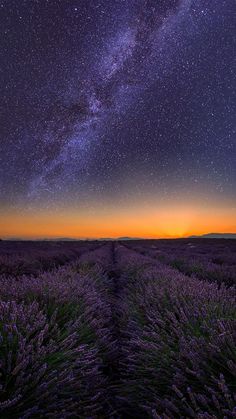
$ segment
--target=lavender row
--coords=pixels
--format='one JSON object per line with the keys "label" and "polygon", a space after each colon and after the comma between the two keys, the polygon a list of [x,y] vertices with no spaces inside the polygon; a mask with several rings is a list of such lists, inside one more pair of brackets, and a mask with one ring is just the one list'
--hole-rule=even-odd
{"label": "lavender row", "polygon": [[0,274],[19,276],[25,274],[37,274],[46,270],[49,270],[69,262],[74,259],[78,258],[80,255],[101,245],[101,244],[89,242],[88,243],[78,242],[19,242],[15,243],[9,242],[1,242],[0,247]]}
{"label": "lavender row", "polygon": [[[80,269],[80,264],[76,261],[65,267],[61,267],[51,272],[44,273],[36,277],[24,276],[20,278],[2,276],[0,282],[0,337],[1,341],[0,358],[1,375],[0,380],[0,417],[6,416],[20,418],[59,417],[63,418],[72,417],[99,417],[110,410],[109,395],[106,371],[107,365],[113,357],[114,347],[110,331],[111,325],[111,312],[109,283],[100,266],[94,264],[87,268],[86,272]],[[103,246],[100,250],[91,251],[87,255],[88,259],[100,260],[109,258],[110,247]]]}
{"label": "lavender row", "polygon": [[236,319],[235,288],[227,289],[223,284],[219,290],[216,284],[187,277],[165,266],[151,263],[150,259],[120,245],[117,249],[117,261],[127,284],[120,297],[120,325],[122,332],[122,349],[123,353],[120,370],[119,398],[125,414],[140,418],[144,417],[157,418],[233,418],[236,414],[236,397],[235,393],[236,371]]}
{"label": "lavender row", "polygon": [[236,263],[236,241],[227,239],[228,240],[222,239],[192,239],[187,239],[163,240],[133,240],[128,242],[130,247],[134,247],[139,248],[144,251],[146,250],[156,252],[165,253],[169,254],[170,253],[179,254],[183,256],[190,257],[194,255],[199,258],[207,258],[213,262],[217,264],[231,265]]}
{"label": "lavender row", "polygon": [[142,254],[153,258],[154,259],[170,266],[189,276],[194,276],[200,279],[216,282],[220,284],[223,282],[229,286],[236,285],[236,253],[229,247],[230,250],[223,255],[221,250],[217,252],[217,247],[212,246],[211,251],[205,252],[201,253],[202,246],[199,246],[199,250],[197,251],[198,244],[185,243],[185,246],[172,246],[171,244],[163,246],[161,243],[156,245],[149,243],[149,245],[142,246],[141,243],[128,245],[130,247]]}

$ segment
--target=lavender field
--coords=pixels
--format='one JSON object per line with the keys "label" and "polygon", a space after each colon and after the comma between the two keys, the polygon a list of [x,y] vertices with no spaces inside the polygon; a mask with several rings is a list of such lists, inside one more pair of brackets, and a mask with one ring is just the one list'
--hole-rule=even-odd
{"label": "lavender field", "polygon": [[0,418],[149,418],[159,419],[176,418],[236,418],[236,404],[236,240],[183,239],[179,240],[140,240],[109,242],[96,241],[60,242],[0,242]]}

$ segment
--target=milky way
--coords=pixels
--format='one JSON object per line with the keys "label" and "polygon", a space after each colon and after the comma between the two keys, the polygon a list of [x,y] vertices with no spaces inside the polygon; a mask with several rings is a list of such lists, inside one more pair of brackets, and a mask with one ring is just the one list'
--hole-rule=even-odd
{"label": "milky way", "polygon": [[0,0],[1,52],[2,119],[0,183],[1,203],[9,207],[20,204],[49,206],[55,203],[63,205],[69,201],[76,205],[95,196],[101,201],[104,196],[125,197],[137,194],[145,198],[147,191],[160,197],[177,195],[183,190],[202,195],[206,200],[212,195],[221,195],[223,199],[235,197],[236,175],[236,77],[236,31],[236,5],[234,0],[160,0],[88,0],[84,1],[42,0]]}

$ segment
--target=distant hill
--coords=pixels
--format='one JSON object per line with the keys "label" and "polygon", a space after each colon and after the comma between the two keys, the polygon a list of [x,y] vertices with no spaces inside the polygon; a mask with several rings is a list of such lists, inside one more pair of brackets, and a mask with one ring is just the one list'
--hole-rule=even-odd
{"label": "distant hill", "polygon": [[46,238],[45,241],[79,241],[80,239],[73,238],[67,237],[62,237],[60,238],[56,238],[50,239]]}
{"label": "distant hill", "polygon": [[236,233],[210,233],[206,234],[198,236],[196,235],[188,237],[190,238],[211,238],[228,239],[236,239]]}
{"label": "distant hill", "polygon": [[135,237],[120,237],[116,239],[122,241],[129,240],[141,240],[141,238]]}

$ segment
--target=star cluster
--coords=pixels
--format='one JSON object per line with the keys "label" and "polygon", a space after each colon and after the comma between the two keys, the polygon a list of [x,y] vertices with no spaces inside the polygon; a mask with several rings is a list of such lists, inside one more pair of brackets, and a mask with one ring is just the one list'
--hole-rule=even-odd
{"label": "star cluster", "polygon": [[1,58],[1,108],[0,198],[3,208],[22,207],[65,207],[68,203],[75,208],[88,203],[125,202],[136,197],[142,200],[155,196],[160,200],[176,197],[188,199],[198,198],[203,202],[216,199],[235,203],[236,171],[236,36],[236,4],[233,0],[23,0],[0,0]]}

